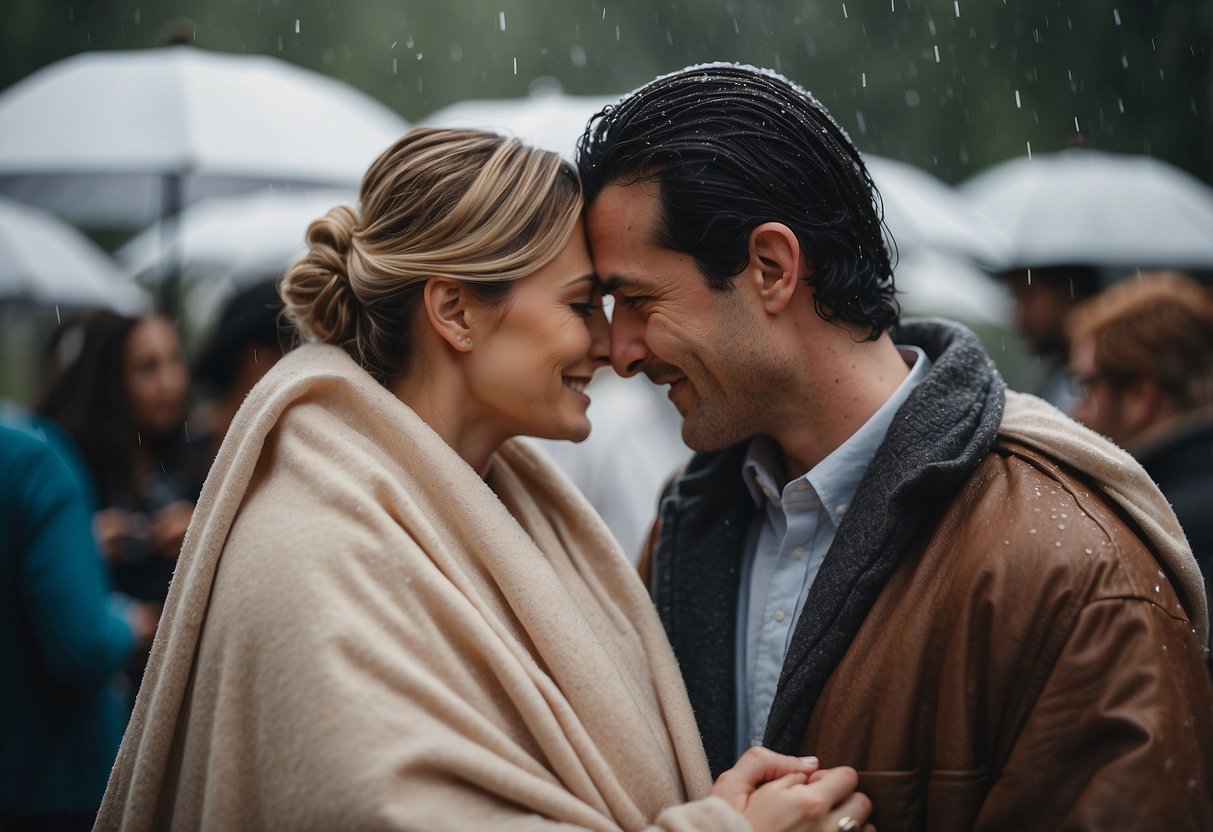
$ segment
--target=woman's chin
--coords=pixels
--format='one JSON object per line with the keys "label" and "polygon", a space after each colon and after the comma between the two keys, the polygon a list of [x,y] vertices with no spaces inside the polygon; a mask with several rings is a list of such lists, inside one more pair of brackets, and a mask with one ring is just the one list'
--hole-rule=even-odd
{"label": "woman's chin", "polygon": [[570,423],[559,427],[545,426],[546,429],[538,430],[530,434],[538,438],[559,441],[568,441],[578,443],[583,441],[589,436],[591,429],[590,421],[584,418],[578,422]]}

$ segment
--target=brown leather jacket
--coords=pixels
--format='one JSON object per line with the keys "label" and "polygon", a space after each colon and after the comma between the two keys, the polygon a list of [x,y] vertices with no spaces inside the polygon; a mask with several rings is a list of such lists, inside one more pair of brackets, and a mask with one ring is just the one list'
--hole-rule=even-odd
{"label": "brown leather jacket", "polygon": [[1131,527],[1082,482],[1026,447],[1000,443],[981,465],[930,536],[903,556],[816,703],[800,748],[831,765],[848,764],[861,771],[861,788],[872,799],[880,832],[903,829],[1213,829],[1213,696],[1193,630],[1166,575]]}
{"label": "brown leather jacket", "polygon": [[[975,348],[953,333],[898,339],[925,347],[936,366],[892,429],[879,458],[865,480],[809,595],[788,651],[763,744],[787,753],[818,754],[824,765],[857,767],[879,830],[1213,829],[1213,692],[1197,638],[1165,565],[1144,542],[1137,527],[1080,472],[1062,467],[1041,452],[995,436],[1003,398],[1001,383],[977,383],[957,393],[957,361],[976,374],[978,362],[962,354]],[[714,774],[735,758],[735,642],[739,554],[753,507],[738,475],[743,448],[694,460],[666,495],[651,557],[650,587],[681,665]],[[927,383],[942,371],[944,383]]]}

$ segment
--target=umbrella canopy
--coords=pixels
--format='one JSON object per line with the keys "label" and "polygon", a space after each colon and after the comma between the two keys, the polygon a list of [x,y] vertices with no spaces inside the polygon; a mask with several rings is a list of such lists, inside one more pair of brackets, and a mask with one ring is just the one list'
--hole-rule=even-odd
{"label": "umbrella canopy", "polygon": [[1159,267],[1213,269],[1213,189],[1173,166],[1150,157],[1107,153],[1080,148],[1062,152],[1014,159],[994,166],[961,184],[961,190],[980,213],[1007,233],[1013,247],[1007,268],[1076,264],[1108,268]]}
{"label": "umbrella canopy", "polygon": [[1012,318],[1013,299],[1006,285],[978,268],[968,259],[927,249],[912,251],[900,259],[895,270],[895,283],[903,313],[907,316],[942,317],[960,321],[972,327],[979,326],[1008,329]]}
{"label": "umbrella canopy", "polygon": [[864,161],[882,198],[886,223],[900,251],[932,250],[962,256],[988,267],[999,267],[1009,254],[1009,241],[996,226],[975,214],[965,198],[951,187],[925,171],[907,163],[879,156],[865,155]]}
{"label": "umbrella canopy", "polygon": [[268,56],[224,54],[180,45],[156,49],[82,53],[43,68],[0,94],[0,192],[40,205],[83,227],[135,230],[202,197],[243,192],[266,186],[357,186],[369,164],[407,129],[406,123],[388,108],[346,84]]}
{"label": "umbrella canopy", "polygon": [[222,275],[239,285],[270,275],[277,275],[304,249],[307,225],[340,204],[357,205],[358,194],[353,190],[322,189],[310,192],[256,193],[243,196],[207,199],[189,206],[167,226],[156,222],[116,251],[117,259],[127,273],[147,282],[155,282],[161,276],[157,267],[162,247],[174,251],[185,279]]}
{"label": "umbrella canopy", "polygon": [[147,297],[136,285],[124,278],[108,255],[79,232],[50,215],[35,208],[0,198],[0,303],[13,302],[85,308],[108,308],[125,313],[137,312],[147,306]]}
{"label": "umbrella canopy", "polygon": [[556,82],[543,80],[533,86],[531,95],[525,98],[490,100],[465,100],[436,111],[421,121],[422,126],[487,129],[514,136],[536,146],[559,153],[569,160],[573,159],[576,142],[583,132],[590,118],[605,106],[617,103],[620,96],[575,96],[563,94]]}

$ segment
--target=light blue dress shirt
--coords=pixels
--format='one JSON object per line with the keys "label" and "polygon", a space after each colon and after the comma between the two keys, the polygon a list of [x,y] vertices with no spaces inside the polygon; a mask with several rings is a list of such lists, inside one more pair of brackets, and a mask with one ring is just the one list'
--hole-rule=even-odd
{"label": "light blue dress shirt", "polygon": [[756,516],[747,543],[742,572],[737,635],[737,753],[761,743],[788,645],[808,594],[862,478],[882,442],[898,409],[931,369],[930,361],[918,347],[898,346],[911,371],[887,401],[851,437],[807,473],[780,486],[785,476],[781,450],[768,436],[754,438],[741,471],[756,506]]}

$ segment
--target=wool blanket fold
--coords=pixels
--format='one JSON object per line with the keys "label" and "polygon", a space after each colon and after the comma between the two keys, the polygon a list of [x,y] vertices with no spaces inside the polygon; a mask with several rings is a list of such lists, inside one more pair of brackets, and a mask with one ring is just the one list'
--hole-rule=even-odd
{"label": "wool blanket fold", "polygon": [[251,392],[223,443],[191,522],[140,694],[97,821],[97,829],[442,829],[748,830],[748,823],[722,800],[707,796],[711,783],[698,730],[672,653],[641,581],[589,505],[548,459],[519,441],[502,445],[483,480],[414,413],[334,347],[308,344],[285,357]]}

